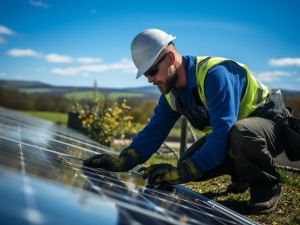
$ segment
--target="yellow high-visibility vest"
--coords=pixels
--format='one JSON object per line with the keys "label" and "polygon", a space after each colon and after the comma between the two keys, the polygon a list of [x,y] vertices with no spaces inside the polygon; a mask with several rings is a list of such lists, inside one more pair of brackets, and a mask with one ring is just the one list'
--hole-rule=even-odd
{"label": "yellow high-visibility vest", "polygon": [[[247,77],[247,84],[245,92],[243,97],[240,103],[238,114],[238,120],[246,118],[260,105],[265,103],[268,97],[269,89],[253,77],[249,70],[247,66],[243,64],[235,62],[225,58],[201,56],[202,57],[197,57],[196,62],[196,82],[198,89],[199,95],[201,100],[207,109],[207,101],[205,95],[204,88],[205,78],[209,70],[213,67],[226,61],[230,61],[235,63],[241,67],[246,71]],[[174,95],[170,92],[165,96],[171,108],[176,112],[176,104]],[[206,133],[211,133],[210,127],[205,128]]]}

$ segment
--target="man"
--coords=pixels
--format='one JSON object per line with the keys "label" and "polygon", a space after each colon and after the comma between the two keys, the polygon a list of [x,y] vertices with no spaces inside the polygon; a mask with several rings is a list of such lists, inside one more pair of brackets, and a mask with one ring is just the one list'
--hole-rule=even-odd
{"label": "man", "polygon": [[181,156],[176,167],[169,164],[157,164],[143,169],[143,175],[150,184],[177,184],[192,181],[201,181],[225,174],[230,174],[233,182],[228,187],[229,192],[244,192],[249,186],[251,197],[248,206],[251,211],[260,213],[275,211],[281,190],[279,176],[274,167],[273,158],[283,151],[283,146],[280,127],[289,114],[280,97],[280,93],[272,94],[268,88],[255,79],[245,65],[224,58],[181,56],[173,43],[175,37],[157,29],[149,29],[137,35],[133,40],[131,46],[132,59],[138,70],[137,78],[144,74],[149,83],[156,85],[162,94],[156,107],[153,116],[148,124],[133,140],[129,147],[123,150],[118,158],[105,154],[95,155],[84,162],[85,166],[107,169],[116,172],[129,170],[149,159],[153,153],[157,151],[180,116],[184,115],[195,128],[205,131],[207,135],[195,143]]}

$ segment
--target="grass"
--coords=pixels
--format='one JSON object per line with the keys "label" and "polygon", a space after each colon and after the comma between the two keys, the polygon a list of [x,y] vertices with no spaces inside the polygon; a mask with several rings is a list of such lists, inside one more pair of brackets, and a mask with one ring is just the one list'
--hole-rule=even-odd
{"label": "grass", "polygon": [[245,193],[239,194],[226,194],[226,188],[230,181],[230,176],[224,176],[212,179],[207,181],[195,183],[190,183],[185,186],[207,197],[211,198],[217,202],[230,208],[240,213],[261,224],[268,225],[285,225],[289,224],[293,225],[300,224],[300,201],[299,203],[300,195],[300,181],[296,184],[292,185],[300,174],[290,174],[287,183],[286,176],[287,171],[279,171],[281,175],[282,179],[282,191],[281,198],[279,202],[278,206],[275,212],[263,215],[249,215],[246,210],[247,201],[250,197],[249,189]]}
{"label": "grass", "polygon": [[25,111],[23,110],[19,112],[21,112],[30,116],[37,117],[39,118],[48,120],[56,123],[59,124],[66,126],[67,125],[68,115],[65,113],[50,112],[38,111]]}
{"label": "grass", "polygon": [[[230,176],[224,176],[218,177],[207,181],[197,182],[191,182],[183,185],[192,190],[205,196],[241,214],[262,225],[300,225],[300,174],[295,172],[290,172],[284,169],[278,169],[281,179],[282,191],[280,200],[276,211],[272,213],[261,215],[253,215],[247,214],[246,207],[247,201],[250,197],[249,189],[245,193],[237,194],[230,194],[226,193],[226,188],[229,183],[230,185]],[[174,157],[163,157],[155,155],[145,163],[145,167],[153,164],[167,162],[176,165],[177,159]]]}

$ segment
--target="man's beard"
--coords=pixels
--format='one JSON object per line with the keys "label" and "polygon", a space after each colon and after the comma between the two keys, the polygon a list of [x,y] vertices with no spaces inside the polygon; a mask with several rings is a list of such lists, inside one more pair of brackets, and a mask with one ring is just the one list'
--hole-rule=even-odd
{"label": "man's beard", "polygon": [[159,84],[158,87],[160,91],[162,94],[166,94],[170,92],[175,86],[176,83],[178,79],[178,73],[177,75],[176,71],[174,67],[172,67],[168,69],[168,80],[164,83]]}

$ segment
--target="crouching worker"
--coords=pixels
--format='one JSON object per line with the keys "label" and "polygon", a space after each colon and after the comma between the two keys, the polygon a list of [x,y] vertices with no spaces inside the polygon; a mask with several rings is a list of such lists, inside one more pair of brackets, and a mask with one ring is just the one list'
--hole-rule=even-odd
{"label": "crouching worker", "polygon": [[147,125],[133,140],[131,144],[116,157],[105,154],[96,155],[84,161],[84,166],[107,169],[116,172],[127,171],[146,161],[157,151],[180,116],[185,116],[194,128],[205,131],[207,135],[196,142],[181,156],[176,167],[166,163],[153,165],[142,169],[144,178],[151,184],[178,184],[193,181],[201,181],[226,174],[231,175],[232,182],[226,189],[230,192],[244,192],[249,186],[251,197],[248,206],[250,211],[261,213],[270,212],[276,209],[281,190],[280,185],[280,178],[274,167],[273,158],[284,150],[283,127],[288,127],[289,112],[284,105],[281,97],[280,92],[271,93],[268,88],[253,77],[246,65],[225,58],[201,56],[181,56],[173,43],[175,37],[157,29],[149,29],[138,34],[131,43],[131,52],[133,61],[138,70],[136,78],[144,75],[148,82],[157,86],[160,91],[161,95],[152,117]]}

